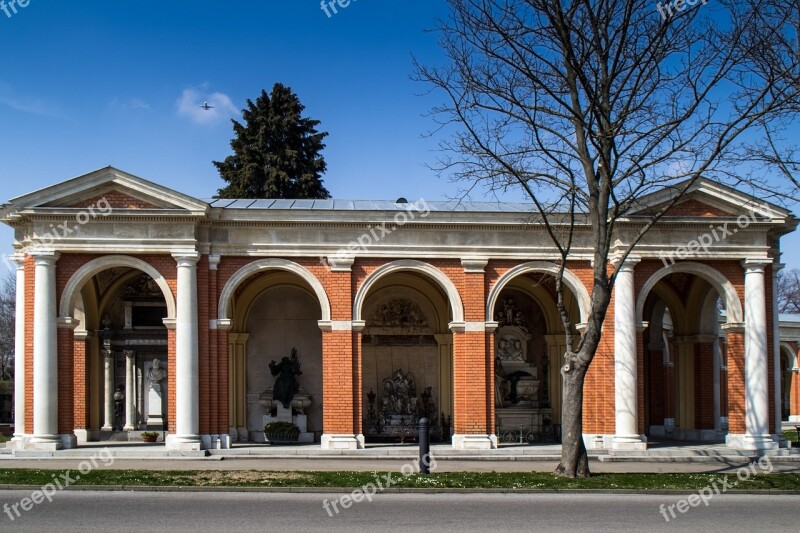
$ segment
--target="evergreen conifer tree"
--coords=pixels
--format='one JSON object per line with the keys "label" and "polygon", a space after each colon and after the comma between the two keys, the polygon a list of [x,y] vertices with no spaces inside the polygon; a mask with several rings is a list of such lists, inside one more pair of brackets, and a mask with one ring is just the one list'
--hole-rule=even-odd
{"label": "evergreen conifer tree", "polygon": [[232,119],[235,136],[231,144],[234,153],[223,161],[214,163],[222,179],[229,184],[218,191],[218,198],[260,199],[266,198],[301,199],[325,199],[331,197],[321,178],[326,169],[326,164],[321,153],[325,146],[323,140],[329,133],[317,131],[318,121],[302,116],[304,107],[289,87],[276,83],[269,96],[264,90],[255,102],[248,99],[247,106],[242,112],[244,124]]}

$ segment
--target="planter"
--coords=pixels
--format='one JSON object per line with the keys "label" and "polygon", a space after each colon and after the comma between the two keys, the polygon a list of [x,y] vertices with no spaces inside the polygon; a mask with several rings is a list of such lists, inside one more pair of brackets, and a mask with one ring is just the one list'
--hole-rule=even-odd
{"label": "planter", "polygon": [[265,437],[268,442],[273,445],[281,445],[297,443],[299,439],[299,434],[279,434],[265,433]]}
{"label": "planter", "polygon": [[145,442],[149,443],[153,443],[157,442],[158,438],[158,435],[141,435],[142,441]]}

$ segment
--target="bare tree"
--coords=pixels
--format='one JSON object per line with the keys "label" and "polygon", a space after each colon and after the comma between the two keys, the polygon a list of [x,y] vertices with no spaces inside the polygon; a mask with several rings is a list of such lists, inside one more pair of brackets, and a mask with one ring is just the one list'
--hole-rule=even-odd
{"label": "bare tree", "polygon": [[800,314],[800,270],[796,269],[786,271],[779,271],[778,278],[778,300],[779,310],[781,313]]}
{"label": "bare tree", "polygon": [[[432,110],[442,130],[453,130],[442,142],[443,156],[438,171],[471,189],[480,186],[495,191],[519,187],[534,204],[533,220],[545,230],[558,254],[557,304],[570,348],[563,357],[562,459],[555,473],[566,477],[589,476],[588,457],[582,438],[583,381],[597,350],[616,277],[609,264],[620,265],[651,228],[700,177],[730,182],[741,179],[742,162],[759,162],[753,138],[766,127],[780,144],[782,129],[770,125],[795,121],[798,113],[797,53],[787,36],[792,1],[724,0],[659,4],[651,0],[448,0],[452,15],[439,24],[440,43],[448,58],[446,66],[416,65],[417,77],[445,95],[445,104]],[[563,274],[574,248],[591,249],[593,269],[590,316],[579,340],[565,305]],[[666,189],[674,191],[673,198],[646,215],[639,214],[641,195]],[[627,230],[619,247],[619,223],[632,220]]]}
{"label": "bare tree", "polygon": [[13,378],[13,366],[15,350],[15,328],[16,284],[15,279],[13,274],[7,274],[0,282],[0,381]]}

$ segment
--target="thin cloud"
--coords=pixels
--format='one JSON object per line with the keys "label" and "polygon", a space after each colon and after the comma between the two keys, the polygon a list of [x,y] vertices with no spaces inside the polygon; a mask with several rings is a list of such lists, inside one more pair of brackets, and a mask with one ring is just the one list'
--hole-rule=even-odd
{"label": "thin cloud", "polygon": [[136,110],[149,110],[151,109],[150,105],[146,102],[137,98],[133,98],[128,101],[121,106],[125,109]]}
{"label": "thin cloud", "polygon": [[9,83],[0,82],[0,105],[24,113],[45,116],[58,116],[56,110],[49,104],[42,100],[34,98],[17,96],[14,92],[13,88]]}
{"label": "thin cloud", "polygon": [[151,107],[148,103],[141,99],[134,97],[122,102],[116,98],[110,103],[110,107],[124,110],[141,111],[150,111]]}
{"label": "thin cloud", "polygon": [[[238,109],[233,104],[229,96],[222,93],[213,93],[207,96],[201,95],[196,89],[185,89],[178,100],[177,105],[178,114],[189,119],[196,124],[209,124],[230,118],[238,113]],[[201,107],[206,101],[213,109],[206,110]]]}

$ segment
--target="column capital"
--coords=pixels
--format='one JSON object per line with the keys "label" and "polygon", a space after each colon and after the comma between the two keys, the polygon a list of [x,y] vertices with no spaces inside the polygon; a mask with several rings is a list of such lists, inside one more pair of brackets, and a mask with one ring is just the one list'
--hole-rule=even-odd
{"label": "column capital", "polygon": [[363,330],[365,326],[365,321],[328,321],[318,320],[318,326],[322,332],[343,331],[347,332],[354,331],[358,332]]}
{"label": "column capital", "polygon": [[324,260],[333,272],[351,272],[355,259],[353,256],[336,255],[330,255]]}
{"label": "column capital", "polygon": [[232,319],[215,319],[209,321],[209,326],[210,330],[219,330],[228,331],[232,329],[233,323]]}
{"label": "column capital", "polygon": [[766,266],[773,263],[773,258],[747,258],[743,260],[742,259],[741,264],[744,268],[746,273],[753,273],[762,272],[765,270]]}
{"label": "column capital", "polygon": [[785,263],[778,262],[774,262],[773,264],[772,262],[772,269],[774,273],[776,273],[781,270],[782,270],[786,267]]}
{"label": "column capital", "polygon": [[134,350],[124,350],[123,353],[124,354],[126,358],[131,358],[135,357],[136,353],[136,351]]}
{"label": "column capital", "polygon": [[54,250],[40,249],[35,250],[30,250],[27,254],[35,259],[37,265],[41,265],[46,266],[53,265],[57,262],[61,255],[60,253]]}
{"label": "column capital", "polygon": [[19,251],[7,257],[17,265],[17,270],[23,270],[24,268],[25,257],[25,253]]}
{"label": "column capital", "polygon": [[608,259],[617,272],[625,272],[632,273],[636,265],[641,262],[641,257],[636,255],[631,254],[626,257],[624,261],[622,261],[622,255],[618,255]]}
{"label": "column capital", "polygon": [[80,325],[80,321],[75,319],[71,317],[61,317],[57,319],[57,328],[62,329],[69,329],[74,330]]}
{"label": "column capital", "polygon": [[209,266],[209,270],[214,271],[218,270],[219,263],[221,262],[221,255],[217,254],[212,254],[208,256]]}
{"label": "column capital", "polygon": [[488,258],[482,257],[466,257],[461,259],[461,263],[464,268],[464,273],[484,273],[485,269],[488,264]]}
{"label": "column capital", "polygon": [[179,267],[188,267],[195,266],[200,259],[200,254],[196,251],[189,251],[185,252],[174,252],[170,255],[177,261]]}

